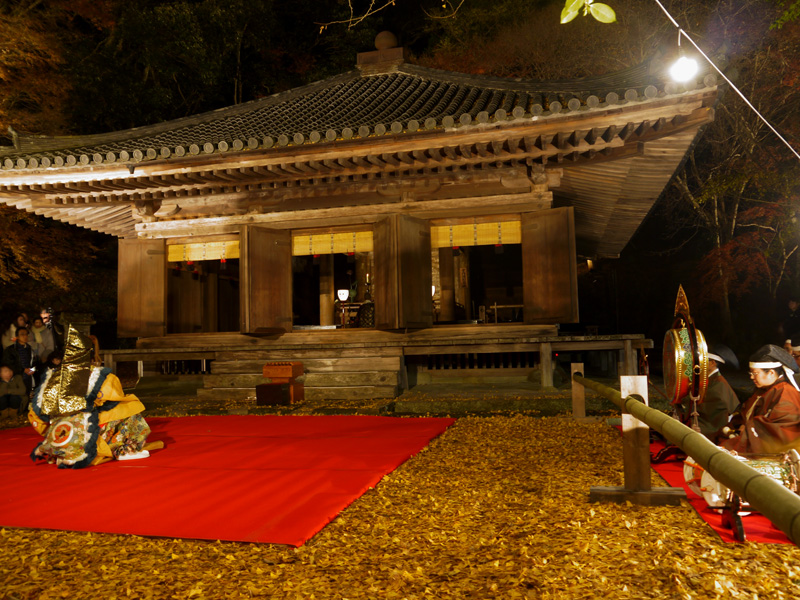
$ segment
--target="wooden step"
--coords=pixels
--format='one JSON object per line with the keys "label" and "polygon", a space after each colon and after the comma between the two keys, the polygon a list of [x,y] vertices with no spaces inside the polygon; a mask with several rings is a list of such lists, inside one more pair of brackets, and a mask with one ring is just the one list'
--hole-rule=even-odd
{"label": "wooden step", "polygon": [[[307,373],[305,381],[305,388],[316,387],[357,386],[376,386],[398,385],[398,371],[362,371],[359,372]],[[207,389],[216,388],[253,388],[257,385],[270,382],[260,374],[226,374],[224,375],[208,375],[204,377],[203,387]]]}
{"label": "wooden step", "polygon": [[398,384],[398,373],[395,371],[367,371],[363,372],[308,373],[306,376],[305,388],[332,387],[373,386],[394,386]]}
{"label": "wooden step", "polygon": [[203,387],[207,389],[214,388],[253,388],[257,385],[265,383],[270,383],[268,379],[263,377],[260,373],[256,374],[251,373],[249,374],[235,374],[213,375],[205,375],[203,383]]}
{"label": "wooden step", "polygon": [[281,348],[269,350],[260,350],[246,351],[240,350],[220,351],[216,353],[216,360],[222,362],[228,361],[247,360],[280,361],[293,360],[303,361],[307,359],[339,357],[344,358],[365,358],[388,357],[402,357],[402,348],[396,346],[392,347],[364,347],[357,345],[343,345],[334,347],[310,348],[299,346],[295,348]]}
{"label": "wooden step", "polygon": [[[307,373],[313,372],[366,371],[400,370],[402,362],[402,358],[398,356],[390,357],[373,356],[373,357],[339,358],[332,357],[318,358],[304,358],[299,361],[303,363],[304,369]],[[260,373],[265,363],[273,361],[265,360],[218,360],[211,363],[211,370],[213,374],[243,373]]]}

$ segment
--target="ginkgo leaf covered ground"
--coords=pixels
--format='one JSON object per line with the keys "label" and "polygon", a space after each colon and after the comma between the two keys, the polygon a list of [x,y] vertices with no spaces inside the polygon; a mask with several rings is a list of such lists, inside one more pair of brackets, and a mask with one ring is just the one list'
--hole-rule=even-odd
{"label": "ginkgo leaf covered ground", "polygon": [[[10,529],[0,530],[0,597],[10,599],[105,598],[287,598],[310,599],[403,598],[610,598],[712,598],[771,599],[800,597],[800,551],[793,545],[724,544],[689,506],[661,507],[587,503],[590,485],[622,485],[621,437],[604,422],[577,422],[568,417],[513,416],[465,417],[353,504],[303,547],[140,538],[132,536]],[[102,490],[98,490],[96,507],[60,506],[64,510],[115,510],[102,504]],[[148,501],[131,490],[131,503]],[[654,473],[653,486],[667,485]]]}

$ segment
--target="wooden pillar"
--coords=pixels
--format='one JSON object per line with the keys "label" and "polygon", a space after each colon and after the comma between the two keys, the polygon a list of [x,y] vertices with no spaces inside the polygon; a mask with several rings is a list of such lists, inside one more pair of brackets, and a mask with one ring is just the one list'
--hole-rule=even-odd
{"label": "wooden pillar", "polygon": [[103,366],[111,370],[113,374],[116,370],[117,365],[114,360],[114,354],[111,352],[103,352]]}
{"label": "wooden pillar", "polygon": [[455,314],[456,301],[455,296],[455,279],[453,250],[450,248],[439,248],[439,255],[440,299],[440,311],[439,320],[446,322],[454,321],[456,317]]}
{"label": "wooden pillar", "polygon": [[545,342],[540,344],[540,353],[541,385],[543,389],[554,387],[553,382],[552,348],[550,343]]}
{"label": "wooden pillar", "polygon": [[586,416],[585,409],[585,388],[583,385],[572,380],[572,376],[577,373],[584,376],[584,367],[583,363],[571,363],[571,378],[572,413],[574,418],[583,418]]}
{"label": "wooden pillar", "polygon": [[[647,491],[651,490],[650,475],[649,426],[626,412],[622,413],[622,421],[624,476],[625,488],[629,490]],[[620,382],[620,394],[624,398],[634,394],[642,397],[644,403],[648,405],[648,397],[647,376],[622,376]]]}
{"label": "wooden pillar", "polygon": [[334,315],[335,290],[334,287],[334,270],[333,268],[334,258],[332,254],[319,255],[320,277],[320,300],[319,304],[320,308],[320,325],[329,326],[335,324]]}
{"label": "wooden pillar", "polygon": [[638,362],[637,351],[633,348],[631,340],[624,340],[624,346],[622,359],[624,364],[625,375],[638,375]]}

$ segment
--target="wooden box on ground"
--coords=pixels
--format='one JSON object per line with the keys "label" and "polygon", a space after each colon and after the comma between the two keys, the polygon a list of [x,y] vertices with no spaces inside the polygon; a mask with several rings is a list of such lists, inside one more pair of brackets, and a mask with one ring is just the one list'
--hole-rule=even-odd
{"label": "wooden box on ground", "polygon": [[296,379],[304,374],[303,363],[298,361],[288,361],[286,362],[267,362],[262,369],[263,377],[271,379],[269,383],[260,384],[256,386],[256,395],[257,405],[289,404],[304,401],[304,384]]}

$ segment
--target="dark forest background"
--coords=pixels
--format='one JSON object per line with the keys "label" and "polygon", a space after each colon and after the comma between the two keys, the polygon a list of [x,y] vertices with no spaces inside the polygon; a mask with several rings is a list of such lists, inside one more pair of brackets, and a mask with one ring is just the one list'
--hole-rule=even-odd
{"label": "dark forest background", "polygon": [[[463,72],[538,79],[565,79],[605,73],[657,58],[667,61],[675,56],[678,33],[654,1],[608,0],[619,20],[609,25],[581,17],[564,26],[558,23],[564,0],[398,0],[362,20],[371,3],[341,0],[31,0],[0,0],[0,144],[11,145],[14,132],[48,135],[105,132],[164,121],[259,98],[353,69],[357,52],[371,51],[376,33],[391,29],[420,65]],[[620,257],[597,260],[579,276],[581,324],[599,326],[601,333],[643,333],[659,344],[671,321],[678,284],[685,287],[696,322],[710,340],[726,342],[744,357],[762,343],[784,341],[778,328],[789,298],[800,293],[799,161],[732,90],[724,90],[715,118]],[[58,310],[93,312],[103,344],[115,345],[116,277],[116,240],[0,205],[0,316],[9,322],[15,311],[49,305]],[[773,0],[663,1],[673,16],[795,148],[800,147],[800,33],[793,4]]]}

